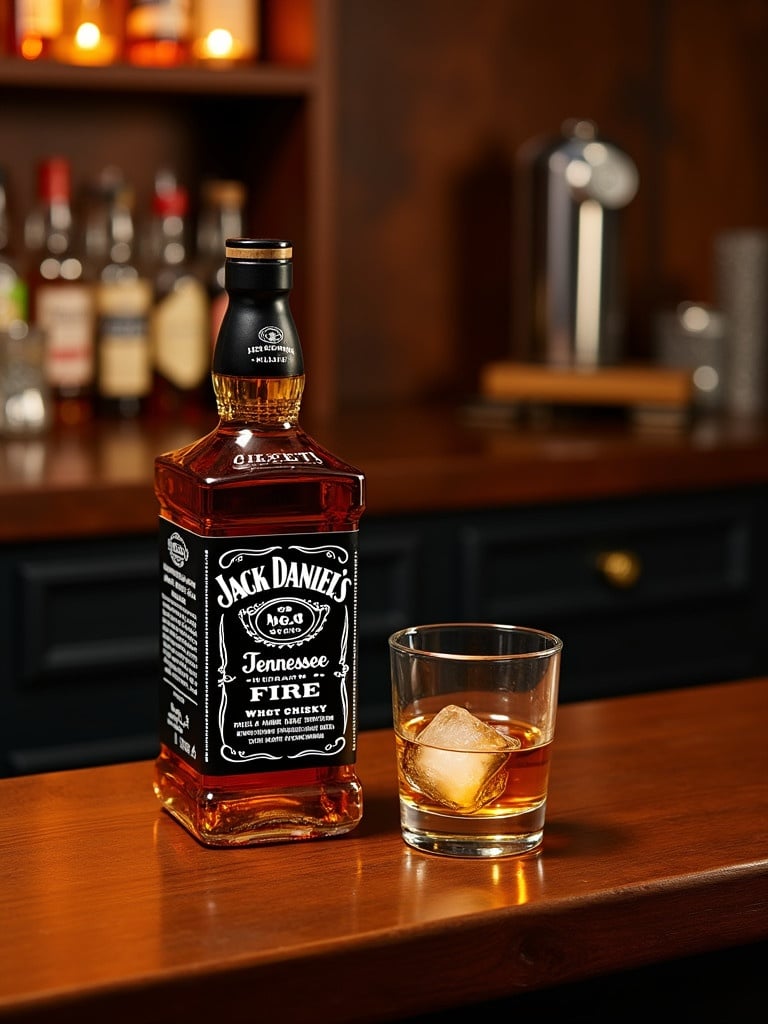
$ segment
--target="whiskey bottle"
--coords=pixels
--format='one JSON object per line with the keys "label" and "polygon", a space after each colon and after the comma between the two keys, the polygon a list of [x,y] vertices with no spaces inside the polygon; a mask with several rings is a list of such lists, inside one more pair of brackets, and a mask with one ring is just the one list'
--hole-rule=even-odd
{"label": "whiskey bottle", "polygon": [[33,322],[43,330],[46,336],[45,363],[53,401],[55,419],[70,426],[88,419],[92,416],[95,369],[95,308],[93,283],[82,240],[78,233],[72,206],[70,163],[65,157],[51,157],[40,164],[38,170],[38,203],[28,216],[25,226],[26,249],[31,253],[30,289]]}
{"label": "whiskey bottle", "polygon": [[123,0],[63,0],[61,33],[53,42],[53,58],[61,62],[75,65],[98,66],[114,64],[121,58],[123,23],[124,19]]}
{"label": "whiskey bottle", "polygon": [[125,419],[134,418],[144,413],[152,385],[152,362],[149,325],[152,302],[152,283],[140,272],[135,256],[134,198],[132,188],[119,176],[114,176],[108,168],[99,184],[100,202],[97,206],[90,233],[100,257],[96,294],[97,328],[96,390],[99,411],[107,416]]}
{"label": "whiskey bottle", "polygon": [[155,67],[170,67],[185,64],[190,60],[191,30],[191,0],[129,0],[126,13],[125,28],[125,50],[128,63],[140,66]]}
{"label": "whiskey bottle", "polygon": [[149,404],[150,415],[161,420],[196,419],[209,404],[206,400],[210,386],[211,347],[209,331],[209,304],[205,286],[189,255],[188,191],[170,172],[162,171],[157,175],[154,195],[150,266],[153,284],[153,306],[150,319],[150,329],[154,368],[153,386]]}
{"label": "whiskey bottle", "polygon": [[155,459],[155,490],[160,506],[161,616],[161,750],[156,762],[154,790],[165,810],[206,846],[237,846],[342,835],[357,826],[362,814],[362,788],[356,772],[358,527],[364,508],[364,475],[322,447],[298,423],[305,378],[302,351],[289,304],[293,270],[290,241],[229,238],[226,247],[226,282],[230,300],[214,350],[212,378],[220,418],[215,429],[194,443]]}

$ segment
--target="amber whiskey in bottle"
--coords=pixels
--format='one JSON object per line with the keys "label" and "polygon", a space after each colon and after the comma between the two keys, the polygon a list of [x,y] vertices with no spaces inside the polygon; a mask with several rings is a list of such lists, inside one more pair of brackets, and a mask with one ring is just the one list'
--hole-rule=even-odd
{"label": "amber whiskey in bottle", "polygon": [[227,239],[225,272],[229,303],[213,354],[212,380],[219,414],[218,426],[200,440],[155,459],[155,489],[160,508],[161,650],[160,710],[161,748],[155,767],[154,789],[164,809],[204,845],[226,847],[328,837],[349,833],[362,817],[362,788],[356,772],[358,529],[364,506],[364,474],[325,449],[299,426],[304,381],[303,355],[289,304],[293,270],[291,244],[281,239]]}
{"label": "amber whiskey in bottle", "polygon": [[87,254],[78,230],[72,204],[71,169],[68,158],[52,157],[41,162],[38,169],[38,205],[29,213],[25,226],[25,238],[31,266],[30,281],[32,320],[46,333],[45,368],[54,401],[55,417],[62,425],[73,425],[92,418],[95,372],[95,293]]}
{"label": "amber whiskey in bottle", "polygon": [[125,52],[128,63],[148,67],[171,67],[185,64],[189,61],[192,28],[191,19],[192,0],[128,0],[125,23]]}
{"label": "amber whiskey in bottle", "polygon": [[63,0],[61,32],[53,42],[53,56],[57,61],[74,65],[101,66],[117,63],[121,56],[125,0]]}

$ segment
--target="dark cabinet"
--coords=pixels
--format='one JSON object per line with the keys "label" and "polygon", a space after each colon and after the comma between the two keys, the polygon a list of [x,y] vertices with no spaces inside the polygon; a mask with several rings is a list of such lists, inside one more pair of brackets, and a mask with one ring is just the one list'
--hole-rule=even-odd
{"label": "dark cabinet", "polygon": [[[560,698],[564,702],[739,678],[768,672],[767,600],[760,582],[768,565],[764,529],[767,493],[761,486],[711,492],[364,519],[360,537],[361,563],[359,692],[361,729],[385,727],[391,723],[387,636],[409,623],[444,620],[502,621],[550,629],[565,640]],[[14,774],[149,757],[156,752],[156,701],[158,670],[158,602],[156,538],[141,536],[6,545],[0,551],[0,644],[4,653],[0,725],[0,772]],[[623,576],[610,568],[611,554],[633,570]]]}
{"label": "dark cabinet", "polygon": [[3,675],[0,724],[0,772],[15,774],[150,757],[157,746],[154,740],[158,649],[158,598],[156,546],[150,538],[124,538],[93,541],[68,541],[5,546],[0,555],[0,607],[2,614]]}
{"label": "dark cabinet", "polygon": [[389,724],[386,632],[410,623],[441,620],[492,621],[545,628],[564,639],[560,698],[565,702],[740,678],[767,671],[768,645],[764,625],[768,602],[759,583],[768,564],[764,532],[766,494],[760,487],[691,494],[656,496],[369,521],[364,535],[362,572],[361,721],[368,726]]}

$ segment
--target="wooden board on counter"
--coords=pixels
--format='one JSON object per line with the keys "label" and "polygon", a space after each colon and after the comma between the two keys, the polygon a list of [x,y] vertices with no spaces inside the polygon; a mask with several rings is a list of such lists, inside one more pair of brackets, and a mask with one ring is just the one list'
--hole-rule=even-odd
{"label": "wooden board on counter", "polygon": [[483,367],[480,378],[480,392],[486,398],[505,401],[584,406],[615,406],[644,409],[650,407],[689,411],[693,403],[694,391],[691,370],[638,365],[615,366],[584,369],[560,367],[519,362],[497,361]]}

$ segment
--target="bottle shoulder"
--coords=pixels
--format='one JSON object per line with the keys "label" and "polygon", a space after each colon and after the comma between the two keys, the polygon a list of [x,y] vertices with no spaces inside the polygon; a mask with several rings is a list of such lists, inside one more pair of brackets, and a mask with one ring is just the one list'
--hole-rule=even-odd
{"label": "bottle shoulder", "polygon": [[363,472],[328,450],[301,428],[265,430],[242,427],[234,429],[219,424],[207,434],[190,444],[157,457],[156,466],[192,477],[207,485],[241,483],[251,477],[267,476],[292,478],[298,475],[352,477],[364,481]]}
{"label": "bottle shoulder", "polygon": [[234,431],[217,429],[193,444],[157,457],[155,461],[155,492],[163,516],[201,535],[211,536],[342,531],[356,530],[365,506],[365,483],[363,475],[342,461],[329,456],[298,432]]}

